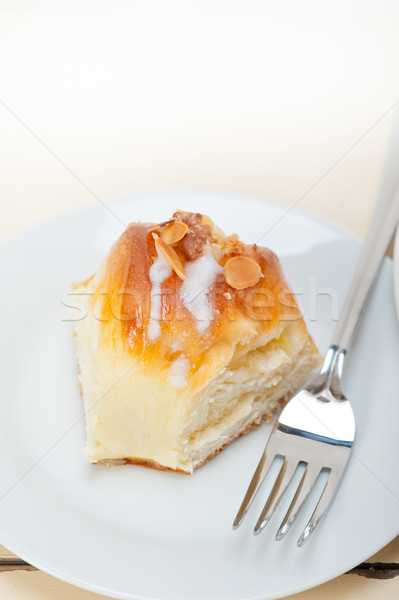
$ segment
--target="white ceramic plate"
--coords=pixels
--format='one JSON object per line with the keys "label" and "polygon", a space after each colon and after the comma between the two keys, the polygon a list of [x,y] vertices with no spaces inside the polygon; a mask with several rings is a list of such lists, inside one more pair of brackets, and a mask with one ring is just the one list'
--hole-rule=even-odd
{"label": "white ceramic plate", "polygon": [[394,288],[394,292],[396,307],[397,314],[399,318],[399,226],[396,231],[395,238],[393,254],[393,270]]}
{"label": "white ceramic plate", "polygon": [[[82,403],[78,391],[71,322],[65,321],[70,281],[84,279],[95,270],[124,226],[99,203],[60,216],[14,238],[0,249],[2,292],[0,300],[2,320],[1,348],[0,479],[0,542],[31,563],[45,571],[71,583],[118,598],[185,600],[231,600],[276,598],[299,591],[331,579],[369,557],[399,533],[399,478],[396,459],[399,455],[397,377],[399,358],[399,334],[392,289],[391,261],[387,260],[346,366],[344,386],[355,412],[358,434],[347,474],[329,513],[308,545],[298,550],[295,542],[311,511],[315,493],[290,533],[281,543],[273,539],[290,498],[285,498],[266,530],[256,538],[251,533],[263,500],[260,495],[242,527],[233,533],[231,524],[268,436],[269,425],[246,435],[189,477],[130,466],[108,469],[87,465],[80,451],[85,441]],[[238,232],[246,242],[257,241],[270,229],[261,242],[279,252],[287,277],[297,293],[310,329],[321,350],[325,351],[359,254],[360,242],[344,231],[296,210],[286,213],[286,207],[235,196],[206,193],[170,193],[118,200],[109,205],[123,223],[139,219],[161,221],[177,208],[206,212],[228,232]],[[271,484],[267,481],[263,498]]]}

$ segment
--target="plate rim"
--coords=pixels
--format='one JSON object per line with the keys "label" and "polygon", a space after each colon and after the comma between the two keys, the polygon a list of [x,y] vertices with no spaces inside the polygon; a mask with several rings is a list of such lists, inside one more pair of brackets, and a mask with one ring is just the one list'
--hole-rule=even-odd
{"label": "plate rim", "polygon": [[[146,197],[149,199],[164,196],[182,196],[186,194],[202,196],[216,196],[225,199],[230,198],[255,204],[273,206],[279,209],[286,208],[284,216],[292,211],[306,218],[325,225],[339,233],[350,237],[354,241],[362,243],[364,238],[327,218],[316,214],[294,204],[286,203],[272,200],[265,196],[249,195],[244,193],[196,188],[179,188],[171,190],[146,191],[114,196],[105,200],[95,200],[72,207],[63,209],[21,229],[0,242],[0,250],[7,245],[17,242],[19,238],[32,233],[42,228],[61,221],[67,216],[82,213],[97,207],[109,212],[110,217],[119,220],[117,216],[108,210],[114,204],[129,201],[136,202]],[[121,225],[126,226],[120,221]]]}
{"label": "plate rim", "polygon": [[[196,190],[183,189],[179,190],[151,191],[123,195],[105,200],[110,206],[129,201],[133,203],[146,197],[150,198],[181,196],[185,194],[196,195],[204,197],[217,197],[221,199],[233,198],[239,201],[286,209],[284,215],[292,211],[312,221],[323,225],[358,244],[362,243],[362,238],[341,226],[326,219],[293,205],[286,204],[261,197],[232,192],[195,189]],[[61,570],[54,570],[40,564],[23,552],[18,552],[18,542],[8,543],[8,537],[0,530],[1,539],[0,543],[4,544],[9,550],[40,570],[60,580],[83,589],[121,600],[155,600],[150,596],[119,593],[79,578]],[[8,246],[17,243],[26,236],[53,224],[61,222],[67,217],[91,211],[99,203],[94,201],[63,210],[19,231],[5,240],[0,245],[0,252]],[[359,564],[363,560],[358,558],[343,571],[339,569],[332,574],[316,578],[309,586],[303,587],[293,586],[284,592],[284,596],[279,592],[265,596],[246,596],[244,600],[262,600],[266,597],[271,600],[288,596],[311,589],[328,582]],[[385,262],[393,264],[393,275],[399,282],[399,241],[395,241],[394,258],[386,257]],[[376,544],[370,556],[382,549],[399,534],[399,523],[393,534],[382,543]],[[398,286],[394,285],[396,305],[398,311],[399,293],[395,293]],[[115,218],[111,212],[110,217]]]}
{"label": "plate rim", "polygon": [[393,256],[392,260],[393,264],[393,281],[394,295],[397,315],[399,319],[399,225],[398,225],[394,234],[395,238],[394,241]]}

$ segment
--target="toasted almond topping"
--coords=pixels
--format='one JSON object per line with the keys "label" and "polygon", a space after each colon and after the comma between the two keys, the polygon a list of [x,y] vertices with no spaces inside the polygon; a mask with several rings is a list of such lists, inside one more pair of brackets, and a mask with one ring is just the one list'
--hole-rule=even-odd
{"label": "toasted almond topping", "polygon": [[156,232],[157,232],[162,228],[176,220],[173,218],[166,221],[160,223],[149,229],[149,233]]}
{"label": "toasted almond topping", "polygon": [[211,231],[213,230],[214,226],[214,224],[212,220],[207,215],[203,214],[201,218],[201,221],[202,225],[206,225],[206,226],[210,227]]}
{"label": "toasted almond topping", "polygon": [[173,248],[156,234],[152,233],[157,249],[162,252],[169,262],[173,269],[176,273],[182,280],[186,280],[186,273],[183,265],[180,259]]}
{"label": "toasted almond topping", "polygon": [[223,292],[223,296],[228,300],[231,300],[232,298],[231,294],[229,292],[225,292],[224,294]]}
{"label": "toasted almond topping", "polygon": [[226,241],[229,242],[234,243],[239,242],[239,238],[238,234],[232,234],[228,236],[227,235]]}
{"label": "toasted almond topping", "polygon": [[189,262],[195,260],[204,254],[206,248],[207,240],[207,236],[201,228],[194,225],[195,226],[190,227],[187,233],[184,237],[179,247],[182,251]]}
{"label": "toasted almond topping", "polygon": [[179,220],[175,220],[168,223],[161,229],[160,236],[164,242],[170,244],[174,244],[181,240],[184,237],[188,230],[188,225]]}
{"label": "toasted almond topping", "polygon": [[258,263],[252,259],[241,255],[230,258],[224,265],[224,273],[227,283],[232,287],[236,289],[244,289],[255,285],[259,280],[261,276],[261,269]]}
{"label": "toasted almond topping", "polygon": [[226,254],[230,254],[241,255],[244,253],[244,249],[242,245],[238,244],[237,244],[226,245],[225,250]]}
{"label": "toasted almond topping", "polygon": [[244,245],[239,239],[238,234],[232,234],[225,239],[224,245],[224,249],[226,254],[236,255],[240,255],[244,254],[244,249],[245,251]]}
{"label": "toasted almond topping", "polygon": [[215,243],[211,243],[211,248],[213,256],[218,263],[219,263],[223,256],[223,252],[222,248],[219,244]]}

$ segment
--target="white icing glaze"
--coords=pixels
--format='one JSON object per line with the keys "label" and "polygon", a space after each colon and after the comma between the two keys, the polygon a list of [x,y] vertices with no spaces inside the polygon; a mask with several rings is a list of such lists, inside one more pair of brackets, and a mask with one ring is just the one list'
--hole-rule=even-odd
{"label": "white icing glaze", "polygon": [[183,389],[187,384],[187,377],[190,367],[189,361],[182,355],[173,362],[171,367],[169,371],[168,378],[169,383],[173,388],[178,389]]}
{"label": "white icing glaze", "polygon": [[150,316],[147,329],[147,333],[148,339],[152,342],[156,341],[160,335],[161,331],[160,324],[162,304],[161,287],[162,283],[172,274],[172,269],[169,262],[162,253],[158,253],[158,257],[150,268],[149,273],[150,280],[152,285],[150,297],[151,297],[151,303]]}
{"label": "white icing glaze", "polygon": [[183,304],[191,314],[196,321],[198,331],[203,331],[208,328],[213,317],[213,311],[208,296],[209,290],[214,280],[218,273],[222,272],[222,268],[218,264],[213,256],[211,249],[207,248],[206,252],[200,258],[185,265],[187,277],[182,284],[181,293]]}

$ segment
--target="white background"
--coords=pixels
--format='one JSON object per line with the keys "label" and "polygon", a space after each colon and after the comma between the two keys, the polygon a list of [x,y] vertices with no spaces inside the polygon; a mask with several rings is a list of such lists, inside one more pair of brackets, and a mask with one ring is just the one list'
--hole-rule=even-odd
{"label": "white background", "polygon": [[335,221],[363,236],[380,182],[394,111],[389,109],[399,100],[399,8],[396,2],[289,2],[201,0],[30,2],[0,1],[0,235],[3,239],[37,220],[76,205],[149,190],[210,189],[252,194],[304,208]]}
{"label": "white background", "polygon": [[[111,197],[153,190],[195,189],[229,191],[256,195],[303,208],[334,221],[364,236],[375,200],[388,194],[397,178],[397,143],[389,140],[399,129],[399,30],[399,4],[392,0],[357,1],[153,0],[0,1],[0,240],[46,217],[82,203],[108,202]],[[40,572],[12,571],[2,574],[0,585],[4,598],[100,598],[60,582]],[[398,597],[397,579],[381,581],[347,575],[306,594],[302,598]],[[381,553],[377,560],[398,562],[397,542]],[[249,207],[244,219],[252,219]]]}

